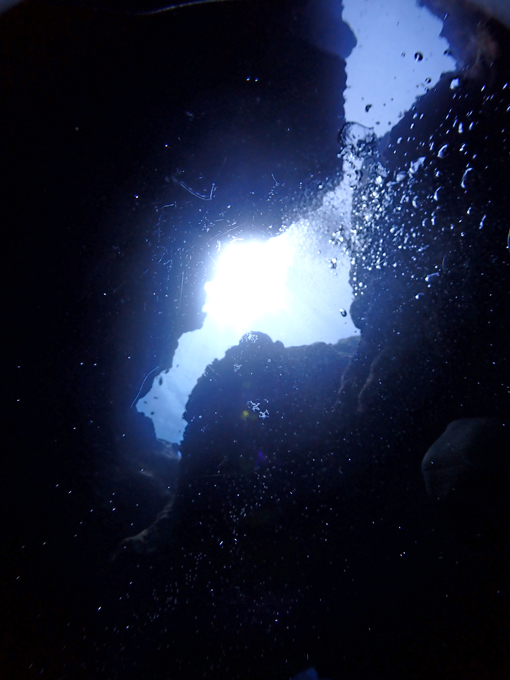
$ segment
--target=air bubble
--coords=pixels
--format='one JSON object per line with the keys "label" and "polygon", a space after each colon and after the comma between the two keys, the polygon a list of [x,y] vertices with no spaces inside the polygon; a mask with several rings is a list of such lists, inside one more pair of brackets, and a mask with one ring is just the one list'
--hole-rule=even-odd
{"label": "air bubble", "polygon": [[420,52],[416,52],[414,56],[415,60],[418,61],[422,61],[423,59],[423,54]]}
{"label": "air bubble", "polygon": [[444,144],[439,150],[437,156],[442,159],[443,159],[447,156],[448,152],[448,144]]}
{"label": "air bubble", "polygon": [[347,315],[347,311],[344,309],[342,308],[338,311],[340,311],[341,316],[345,318]]}
{"label": "air bubble", "polygon": [[468,184],[469,179],[469,175],[473,172],[473,168],[469,167],[468,167],[464,173],[462,178],[461,183],[462,188],[467,189],[468,187],[467,182]]}

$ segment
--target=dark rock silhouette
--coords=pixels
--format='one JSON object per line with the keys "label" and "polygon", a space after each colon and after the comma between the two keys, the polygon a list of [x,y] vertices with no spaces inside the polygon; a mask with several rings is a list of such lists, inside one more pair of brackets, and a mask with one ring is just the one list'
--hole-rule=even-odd
{"label": "dark rock silhouette", "polygon": [[343,374],[359,342],[357,337],[339,341],[335,346],[317,342],[308,346],[285,348],[281,342],[274,342],[264,333],[249,333],[243,337],[239,345],[228,350],[224,359],[214,361],[199,380],[190,396],[184,416],[188,423],[181,449],[183,457],[183,476],[202,474],[248,473],[282,464],[317,445],[334,425],[333,408],[335,402],[339,376]]}
{"label": "dark rock silhouette", "polygon": [[[151,526],[122,543],[121,550],[133,550],[137,552],[153,552],[166,543],[182,540],[179,526],[187,522],[190,502],[197,509],[201,504],[199,487],[213,483],[251,484],[264,487],[253,513],[248,513],[247,521],[256,524],[273,521],[273,509],[260,510],[271,495],[268,490],[279,493],[290,468],[296,471],[295,485],[304,485],[301,473],[304,467],[311,466],[304,476],[310,484],[311,472],[319,463],[330,468],[329,473],[338,479],[338,461],[330,456],[330,461],[324,460],[322,454],[329,438],[334,438],[336,416],[334,410],[339,378],[345,370],[359,342],[357,337],[341,340],[335,345],[317,343],[307,346],[285,348],[280,341],[273,342],[266,334],[253,332],[245,335],[238,345],[228,350],[224,358],[213,362],[198,381],[188,400],[185,417],[188,422],[181,448],[182,460],[180,464],[178,488]],[[317,461],[312,458],[320,451]],[[204,502],[211,503],[206,496]]]}
{"label": "dark rock silhouette", "polygon": [[427,491],[430,496],[439,500],[445,500],[456,492],[469,497],[469,501],[478,503],[487,493],[493,496],[502,489],[506,496],[510,488],[510,478],[508,474],[510,443],[510,430],[495,418],[465,418],[450,423],[445,431],[428,450],[422,461],[422,472]]}

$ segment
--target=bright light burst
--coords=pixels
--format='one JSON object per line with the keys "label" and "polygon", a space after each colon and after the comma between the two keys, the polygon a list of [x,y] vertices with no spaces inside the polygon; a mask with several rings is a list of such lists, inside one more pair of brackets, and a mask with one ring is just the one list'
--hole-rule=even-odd
{"label": "bright light burst", "polygon": [[[208,365],[224,356],[227,350],[239,343],[242,335],[250,331],[265,333],[274,341],[278,340],[286,347],[300,346],[320,341],[334,344],[339,338],[353,335],[356,331],[352,323],[341,310],[349,307],[353,295],[348,278],[348,260],[342,261],[339,249],[329,240],[329,232],[319,228],[327,221],[321,213],[313,214],[313,220],[303,219],[289,226],[285,232],[265,242],[240,240],[224,246],[218,259],[214,279],[206,284],[205,317],[202,328],[182,334],[172,361],[172,366],[155,377],[150,391],[136,403],[137,410],[152,418],[157,438],[178,444],[182,439],[186,424],[183,415],[189,395]],[[329,203],[323,208],[330,216],[331,208]],[[335,268],[330,267],[333,260],[337,261]]]}
{"label": "bright light burst", "polygon": [[234,242],[227,247],[218,259],[216,277],[205,285],[207,299],[203,309],[220,327],[230,327],[239,332],[253,330],[252,325],[266,315],[276,315],[285,310],[288,303],[287,275],[293,259],[293,248],[286,233],[265,242]]}

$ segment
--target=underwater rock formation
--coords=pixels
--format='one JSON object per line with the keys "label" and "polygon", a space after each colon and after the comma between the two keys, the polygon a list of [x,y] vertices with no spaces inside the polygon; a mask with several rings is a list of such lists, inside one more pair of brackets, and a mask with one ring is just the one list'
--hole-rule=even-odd
{"label": "underwater rock formation", "polygon": [[449,424],[446,430],[430,448],[424,456],[421,467],[427,493],[438,500],[444,500],[457,491],[470,491],[472,495],[491,487],[495,491],[496,481],[506,467],[506,482],[510,488],[510,478],[508,474],[510,443],[510,433],[501,422],[494,418],[468,418],[455,421]]}
{"label": "underwater rock formation", "polygon": [[181,447],[183,476],[197,474],[215,474],[231,472],[251,473],[295,457],[299,451],[312,449],[333,424],[332,411],[335,401],[339,378],[345,370],[359,342],[357,337],[341,340],[335,345],[328,345],[322,342],[300,347],[285,348],[281,342],[274,342],[264,333],[247,333],[238,345],[228,350],[224,358],[213,362],[199,380],[189,399],[184,416],[188,423]]}
{"label": "underwater rock formation", "polygon": [[[303,484],[299,470],[305,479],[304,486],[310,485],[314,468],[314,451],[323,451],[328,439],[333,440],[336,420],[334,409],[339,379],[348,365],[359,342],[358,337],[342,339],[335,346],[320,342],[306,346],[285,348],[280,341],[273,342],[266,334],[253,332],[245,335],[237,346],[230,348],[223,359],[214,361],[206,370],[191,393],[184,416],[188,423],[182,444],[178,488],[151,526],[140,533],[123,541],[121,551],[152,552],[162,545],[175,540],[176,531],[182,539],[179,527],[189,515],[190,504],[199,507],[204,488],[227,482],[244,486],[244,479],[270,501],[270,489],[280,493],[284,484],[282,479],[290,468],[295,470],[295,485]],[[257,525],[273,522],[275,515],[272,508],[262,509],[264,499],[260,497],[245,521]],[[204,502],[210,505],[211,500],[204,495]]]}
{"label": "underwater rock formation", "polygon": [[[246,677],[245,658],[256,666],[270,644],[277,660],[288,656],[279,650],[305,648],[320,677],[342,677],[349,648],[370,633],[369,647],[378,668],[390,669],[384,678],[403,671],[407,677],[446,677],[445,667],[468,677],[480,677],[490,665],[507,661],[508,610],[498,584],[507,582],[508,508],[505,504],[507,448],[493,446],[489,460],[478,442],[494,437],[510,411],[508,350],[510,267],[507,246],[510,191],[507,172],[510,90],[501,74],[510,72],[504,59],[483,89],[471,73],[446,77],[401,120],[384,144],[365,144],[363,163],[355,185],[351,232],[345,234],[351,257],[351,281],[356,295],[350,313],[362,336],[352,347],[319,345],[288,349],[260,334],[251,334],[206,370],[188,401],[178,491],[151,527],[132,548],[165,556],[165,579],[177,594],[185,583],[186,601],[175,598],[176,616],[193,619],[186,633],[207,641],[209,658],[220,659],[225,638],[239,660],[231,677]],[[429,493],[458,503],[445,519],[447,503],[432,507],[423,482],[425,475]],[[459,642],[459,632],[467,619],[470,632]],[[399,654],[403,649],[410,666],[402,670]],[[489,571],[496,586],[484,589]],[[373,677],[371,668],[352,677]],[[273,677],[291,677],[279,667]],[[493,531],[485,531],[489,512]],[[491,644],[486,643],[489,621]]]}
{"label": "underwater rock formation", "polygon": [[[340,419],[347,425],[354,417],[375,422],[390,418],[398,422],[404,415],[399,395],[405,394],[404,410],[415,418],[426,408],[428,421],[443,430],[450,421],[466,416],[489,415],[503,418],[508,408],[509,365],[507,351],[510,317],[507,298],[510,287],[510,262],[506,248],[509,206],[508,174],[505,168],[509,140],[500,133],[507,127],[510,97],[506,82],[508,64],[502,56],[490,82],[482,86],[468,75],[447,76],[400,121],[380,147],[367,143],[361,156],[362,164],[354,194],[351,231],[348,235],[352,256],[351,279],[355,294],[350,314],[362,333],[359,348],[341,383],[340,394]],[[503,40],[506,32],[493,26],[491,34]],[[420,136],[413,132],[419,120]],[[478,411],[479,403],[484,403],[484,413]]]}

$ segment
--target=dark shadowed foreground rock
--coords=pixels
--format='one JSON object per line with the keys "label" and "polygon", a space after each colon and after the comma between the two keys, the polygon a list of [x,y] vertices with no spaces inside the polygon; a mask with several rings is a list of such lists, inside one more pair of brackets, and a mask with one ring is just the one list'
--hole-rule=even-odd
{"label": "dark shadowed foreground rock", "polygon": [[494,493],[494,480],[498,477],[503,484],[510,483],[508,475],[508,459],[510,451],[510,440],[508,428],[495,418],[466,418],[451,422],[445,431],[429,449],[423,459],[421,468],[428,495],[443,501],[458,490],[464,492],[469,490],[477,495],[492,481]]}
{"label": "dark shadowed foreground rock", "polygon": [[188,423],[181,448],[183,469],[183,476],[198,474],[248,473],[266,468],[277,460],[280,464],[289,457],[294,458],[299,451],[308,450],[324,439],[334,420],[332,413],[340,380],[359,342],[357,337],[341,340],[335,345],[320,343],[306,346],[285,348],[281,341],[274,342],[264,333],[247,333],[238,345],[228,350],[224,358],[213,362],[199,380],[189,399],[184,416]]}
{"label": "dark shadowed foreground rock", "polygon": [[[273,522],[275,509],[271,494],[281,494],[285,485],[282,479],[292,470],[293,486],[302,484],[307,495],[314,468],[322,465],[323,453],[335,436],[335,403],[340,380],[360,341],[357,337],[344,339],[333,345],[318,343],[306,346],[285,348],[280,341],[273,342],[267,334],[251,332],[245,335],[237,346],[230,348],[223,359],[214,361],[206,370],[191,393],[184,416],[188,423],[182,444],[178,487],[150,527],[122,542],[121,550],[150,553],[169,542],[180,541],[189,530],[181,524],[192,508],[210,504],[210,485],[248,486],[258,498],[252,512],[242,514],[248,522],[256,526]],[[326,475],[332,484],[334,479],[329,470]],[[338,476],[338,460],[334,460]]]}

